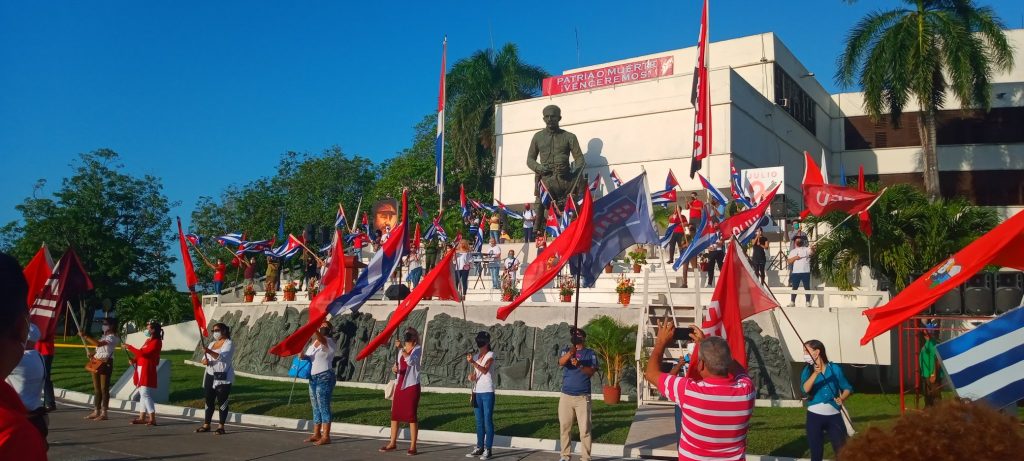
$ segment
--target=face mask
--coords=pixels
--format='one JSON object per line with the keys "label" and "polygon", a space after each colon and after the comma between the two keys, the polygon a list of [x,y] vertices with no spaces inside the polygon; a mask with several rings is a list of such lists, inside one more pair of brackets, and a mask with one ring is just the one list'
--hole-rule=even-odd
{"label": "face mask", "polygon": [[112,330],[111,326],[107,325],[105,325],[102,327],[102,331],[105,333],[111,333]]}
{"label": "face mask", "polygon": [[319,331],[321,335],[325,336],[329,336],[330,330],[326,328],[321,328]]}
{"label": "face mask", "polygon": [[803,358],[804,362],[808,364],[808,365],[812,365],[814,364],[814,360],[811,355],[807,354],[804,354]]}
{"label": "face mask", "polygon": [[146,330],[144,333],[144,336],[148,338],[151,337],[151,332],[150,330]]}
{"label": "face mask", "polygon": [[222,333],[218,331],[214,332],[213,333],[213,338],[216,340],[220,340],[222,337]]}
{"label": "face mask", "polygon": [[486,340],[482,339],[476,339],[476,344],[478,348],[481,348],[488,344]]}

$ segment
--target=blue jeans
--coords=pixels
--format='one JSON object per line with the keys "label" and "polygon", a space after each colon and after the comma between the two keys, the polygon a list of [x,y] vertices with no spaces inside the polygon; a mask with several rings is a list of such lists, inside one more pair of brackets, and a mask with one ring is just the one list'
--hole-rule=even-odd
{"label": "blue jeans", "polygon": [[524,241],[527,242],[533,242],[534,240],[534,228],[532,227],[524,227]]}
{"label": "blue jeans", "polygon": [[313,418],[314,424],[331,423],[331,401],[333,392],[335,385],[335,371],[331,369],[312,376],[309,380],[310,396],[313,413]]}
{"label": "blue jeans", "polygon": [[491,230],[490,233],[490,238],[495,240],[497,242],[501,243],[500,238],[500,230]]}
{"label": "blue jeans", "polygon": [[407,277],[407,281],[411,282],[414,289],[418,285],[422,277],[423,273],[423,267],[418,267],[411,270]]}
{"label": "blue jeans", "polygon": [[[810,290],[810,273],[791,273],[790,276],[792,290],[796,291],[802,282],[805,290]],[[805,295],[807,304],[809,305],[811,301],[811,294]],[[791,296],[791,303],[795,303],[796,297],[795,291]]]}
{"label": "blue jeans", "polygon": [[846,440],[848,436],[842,414],[838,414],[826,416],[810,412],[807,412],[806,427],[807,439],[810,451],[810,457],[812,461],[819,461],[823,459],[824,445],[824,441],[823,432],[827,432],[834,452],[839,452]]}
{"label": "blue jeans", "polygon": [[500,274],[500,266],[492,264],[489,269],[490,269],[492,278],[493,288],[496,289],[501,289],[501,282],[499,272]]}
{"label": "blue jeans", "polygon": [[213,282],[214,288],[214,294],[218,295],[221,294],[222,289],[223,285],[223,282],[219,281],[215,281]]}
{"label": "blue jeans", "polygon": [[479,448],[485,448],[490,451],[493,445],[494,434],[493,413],[495,402],[495,392],[487,393],[475,393],[476,400],[476,404],[474,408],[476,427],[477,441],[476,446]]}
{"label": "blue jeans", "polygon": [[468,288],[469,270],[457,270],[457,282],[458,282],[461,295],[464,297],[466,293]]}

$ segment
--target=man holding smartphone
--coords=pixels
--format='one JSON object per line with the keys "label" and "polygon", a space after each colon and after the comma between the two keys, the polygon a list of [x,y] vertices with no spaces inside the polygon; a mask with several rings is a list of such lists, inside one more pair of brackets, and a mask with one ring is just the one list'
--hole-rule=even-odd
{"label": "man holding smartphone", "polygon": [[560,354],[558,362],[563,371],[563,383],[560,396],[558,412],[560,427],[561,453],[560,461],[570,461],[571,433],[574,419],[578,420],[581,443],[581,461],[591,461],[591,377],[598,369],[598,360],[595,352],[585,347],[586,332],[573,326],[570,330],[571,345]]}
{"label": "man holding smartphone", "polygon": [[694,324],[689,338],[696,343],[698,358],[691,357],[691,366],[699,372],[699,379],[662,373],[659,366],[667,346],[675,340],[676,329],[671,320],[666,319],[659,322],[658,335],[645,371],[647,381],[658,384],[659,392],[681,408],[681,426],[678,450],[679,460],[745,460],[745,440],[756,394],[752,381],[742,366],[733,359],[727,341],[717,336],[706,337]]}

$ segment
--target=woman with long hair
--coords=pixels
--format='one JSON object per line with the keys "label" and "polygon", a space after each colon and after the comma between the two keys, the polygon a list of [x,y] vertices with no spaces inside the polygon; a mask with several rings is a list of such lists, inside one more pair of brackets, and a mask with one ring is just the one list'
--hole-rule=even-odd
{"label": "woman with long hair", "polygon": [[838,453],[848,437],[842,413],[842,405],[852,392],[852,387],[845,377],[840,366],[829,362],[825,347],[820,341],[812,339],[804,343],[805,352],[804,359],[806,364],[801,374],[802,389],[807,397],[806,433],[812,461],[819,461],[823,459],[824,447],[824,439],[823,434],[827,432],[834,452]]}
{"label": "woman with long hair", "polygon": [[311,366],[309,382],[311,404],[313,412],[314,430],[312,435],[304,440],[318,445],[331,444],[330,434],[332,418],[331,411],[331,401],[336,381],[336,376],[333,366],[336,348],[333,338],[333,326],[325,320],[315,334],[315,339],[300,358],[311,361]]}
{"label": "woman with long hair", "polygon": [[215,432],[218,436],[225,434],[225,424],[229,410],[228,402],[234,376],[233,361],[233,344],[229,327],[223,323],[216,323],[211,329],[214,342],[208,346],[204,346],[204,356],[202,363],[207,367],[204,376],[205,416],[203,425],[194,432],[210,432],[210,427],[215,408],[219,411],[219,425]]}
{"label": "woman with long hair", "polygon": [[420,369],[421,350],[418,333],[414,328],[410,327],[405,330],[402,342],[396,340],[395,345],[398,350],[397,364],[392,367],[392,372],[398,374],[392,403],[390,440],[388,444],[380,448],[381,452],[394,451],[397,447],[397,438],[399,430],[399,423],[404,422],[409,424],[410,440],[410,447],[407,452],[408,455],[417,455],[418,423],[417,413],[420,396],[420,383],[419,379]]}
{"label": "woman with long hair", "polygon": [[462,239],[457,247],[455,261],[458,288],[463,298],[464,298],[468,287],[469,273],[471,261],[470,254],[471,249],[468,240]]}
{"label": "woman with long hair", "polygon": [[474,449],[467,457],[479,456],[479,460],[491,459],[494,434],[493,413],[495,402],[495,390],[491,370],[494,360],[489,333],[481,330],[474,339],[479,350],[477,354],[468,354],[466,359],[471,368],[468,379],[474,383],[472,393],[472,403],[474,410],[476,425],[477,443]]}
{"label": "woman with long hair", "polygon": [[135,357],[130,360],[135,369],[133,379],[140,395],[140,412],[139,417],[131,421],[132,424],[145,424],[149,426],[156,426],[155,403],[152,397],[158,386],[157,366],[159,363],[164,333],[159,322],[152,320],[147,325],[144,333],[147,339],[140,349],[126,343],[125,348]]}
{"label": "woman with long hair", "polygon": [[90,337],[84,330],[78,333],[86,344],[95,348],[90,354],[91,359],[103,361],[103,363],[96,371],[91,373],[94,390],[94,411],[84,418],[92,420],[107,420],[109,405],[111,378],[113,372],[114,350],[121,340],[117,335],[117,324],[115,319],[110,317],[102,319],[102,334],[98,339]]}

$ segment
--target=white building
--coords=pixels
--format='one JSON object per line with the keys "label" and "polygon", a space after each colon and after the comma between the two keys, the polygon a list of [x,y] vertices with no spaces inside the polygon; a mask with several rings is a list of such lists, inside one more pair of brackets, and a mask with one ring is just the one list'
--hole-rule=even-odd
{"label": "white building", "polygon": [[[733,160],[737,169],[785,166],[785,195],[800,204],[800,184],[804,166],[803,151],[810,151],[819,162],[824,150],[833,181],[843,166],[847,176],[854,176],[862,163],[869,181],[923,183],[916,113],[904,113],[902,129],[893,129],[887,122],[873,123],[864,114],[861,93],[829,94],[774,33],[765,33],[710,44],[712,123],[712,150],[701,171],[718,189],[729,188],[729,159]],[[494,196],[506,204],[533,203],[534,175],[526,166],[526,152],[533,134],[544,127],[541,117],[542,107],[554,103],[562,108],[562,127],[576,134],[584,151],[590,176],[600,172],[608,189],[610,171],[615,170],[625,181],[646,169],[653,189],[659,189],[670,167],[686,190],[700,190],[700,182],[689,178],[694,113],[690,100],[696,46],[565,71],[565,75],[649,59],[672,58],[675,73],[661,77],[501,104],[496,107],[497,160]],[[963,195],[981,205],[999,207],[1005,216],[1024,207],[1024,29],[1007,31],[1017,51],[1016,69],[993,79],[992,111],[961,111],[954,97],[947,98],[949,106],[940,113],[938,131],[940,177],[944,196]],[[822,69],[823,78],[831,78],[832,69]]]}

